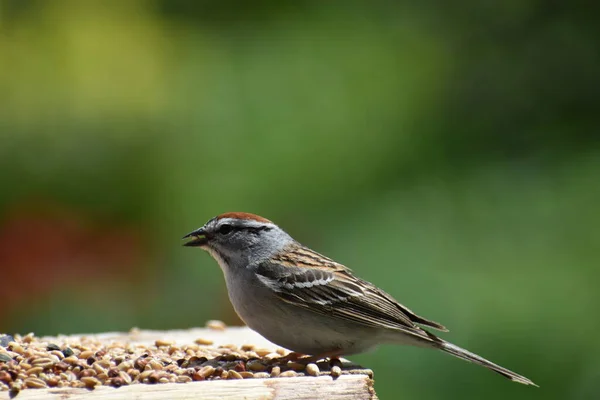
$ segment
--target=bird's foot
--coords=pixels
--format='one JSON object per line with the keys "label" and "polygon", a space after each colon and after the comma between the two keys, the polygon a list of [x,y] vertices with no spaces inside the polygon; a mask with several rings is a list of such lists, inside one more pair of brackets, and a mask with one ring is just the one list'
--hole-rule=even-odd
{"label": "bird's foot", "polygon": [[278,363],[285,364],[289,362],[302,362],[300,361],[309,356],[307,356],[301,353],[293,352],[291,352],[283,356],[275,359]]}
{"label": "bird's foot", "polygon": [[333,352],[329,352],[316,355],[299,357],[293,361],[304,364],[312,363],[316,363],[320,361],[324,362],[328,362],[331,367],[335,365],[341,366],[342,363],[340,359],[341,353],[338,351]]}

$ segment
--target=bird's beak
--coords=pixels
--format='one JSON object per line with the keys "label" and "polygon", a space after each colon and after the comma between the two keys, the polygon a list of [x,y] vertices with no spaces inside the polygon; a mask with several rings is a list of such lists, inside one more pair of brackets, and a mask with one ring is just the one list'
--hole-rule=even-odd
{"label": "bird's beak", "polygon": [[182,245],[186,246],[195,247],[199,247],[207,244],[208,243],[208,239],[206,233],[203,229],[204,228],[200,228],[184,236],[182,239],[193,238]]}

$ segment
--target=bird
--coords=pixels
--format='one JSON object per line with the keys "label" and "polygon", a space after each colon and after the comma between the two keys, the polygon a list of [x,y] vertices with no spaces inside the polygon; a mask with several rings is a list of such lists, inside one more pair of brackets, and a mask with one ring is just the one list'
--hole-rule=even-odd
{"label": "bird", "polygon": [[201,227],[184,236],[184,246],[202,248],[216,260],[223,272],[230,300],[237,314],[246,325],[272,342],[298,354],[330,359],[369,351],[381,344],[397,344],[436,349],[489,369],[515,382],[538,386],[529,379],[438,337],[431,330],[448,331],[443,325],[420,316],[375,285],[356,276],[351,269],[301,244],[273,222],[255,214],[243,212],[227,212],[212,218]]}

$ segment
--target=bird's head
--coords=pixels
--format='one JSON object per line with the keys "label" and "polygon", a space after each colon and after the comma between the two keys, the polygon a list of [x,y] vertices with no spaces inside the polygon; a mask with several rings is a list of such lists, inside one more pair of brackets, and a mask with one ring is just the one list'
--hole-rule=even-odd
{"label": "bird's head", "polygon": [[254,214],[239,212],[230,212],[222,214],[211,219],[200,228],[184,236],[183,239],[189,239],[183,246],[199,247],[209,252],[221,265],[223,261],[229,265],[235,262],[239,265],[246,265],[267,259],[294,240],[289,235],[271,221]]}

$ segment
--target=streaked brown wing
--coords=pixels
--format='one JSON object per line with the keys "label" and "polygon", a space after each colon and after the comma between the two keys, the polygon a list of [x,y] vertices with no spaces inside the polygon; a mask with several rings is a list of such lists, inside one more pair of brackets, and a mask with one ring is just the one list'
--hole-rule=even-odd
{"label": "streaked brown wing", "polygon": [[300,245],[295,245],[286,249],[286,251],[258,267],[257,272],[262,281],[276,291],[281,299],[287,302],[325,315],[344,319],[368,326],[398,329],[410,334],[429,341],[433,336],[414,324],[419,323],[433,328],[445,330],[443,326],[418,316],[398,303],[390,296],[367,282],[353,276],[350,269],[330,259]]}

